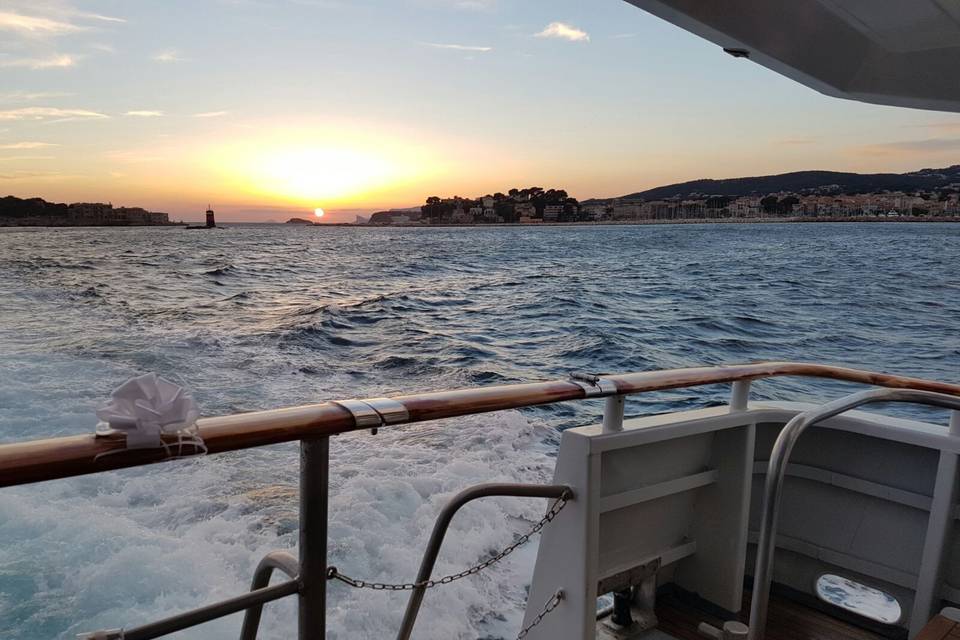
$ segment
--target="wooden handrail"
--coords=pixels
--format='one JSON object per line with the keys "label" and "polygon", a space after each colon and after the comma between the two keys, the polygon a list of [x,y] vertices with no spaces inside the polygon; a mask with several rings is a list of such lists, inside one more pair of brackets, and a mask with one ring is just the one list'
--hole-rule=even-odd
{"label": "wooden handrail", "polygon": [[[0,445],[0,487],[19,485],[159,462],[169,458],[163,450],[125,450],[124,436],[95,437],[93,433]],[[679,369],[603,376],[615,383],[620,395],[780,376],[816,377],[893,388],[910,388],[960,396],[960,385],[818,364],[780,362]],[[326,403],[200,419],[197,426],[210,454],[337,434],[358,430],[350,413],[336,404]],[[586,396],[583,387],[566,380],[473,388],[399,396],[392,398],[406,406],[410,423],[581,399]]]}

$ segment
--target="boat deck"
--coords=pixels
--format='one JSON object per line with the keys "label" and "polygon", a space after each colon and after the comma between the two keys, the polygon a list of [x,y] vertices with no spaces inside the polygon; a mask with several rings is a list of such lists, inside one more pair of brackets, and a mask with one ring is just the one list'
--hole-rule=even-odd
{"label": "boat deck", "polygon": [[[771,597],[766,635],[766,640],[884,640],[894,636],[881,635],[843,621],[774,593]],[[704,611],[679,596],[669,595],[658,599],[656,610],[659,622],[658,629],[663,632],[680,640],[705,640],[705,636],[698,633],[697,627],[700,622],[707,622],[718,627],[722,626],[723,620]],[[748,591],[744,596],[744,605],[740,615],[740,620],[746,623],[749,615],[750,599]]]}

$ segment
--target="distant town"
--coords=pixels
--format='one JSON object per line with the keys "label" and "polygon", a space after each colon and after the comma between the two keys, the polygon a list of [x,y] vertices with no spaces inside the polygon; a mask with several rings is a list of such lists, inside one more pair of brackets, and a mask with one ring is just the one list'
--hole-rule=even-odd
{"label": "distant town", "polygon": [[151,226],[172,224],[167,213],[149,211],[139,207],[115,207],[111,204],[95,203],[77,203],[71,204],[51,203],[39,198],[20,199],[13,196],[0,198],[0,226]]}
{"label": "distant town", "polygon": [[871,219],[953,220],[960,216],[960,165],[939,169],[923,169],[902,174],[864,174],[823,171],[806,171],[756,177],[716,180],[704,179],[664,186],[616,198],[577,201],[564,190],[533,187],[471,198],[432,196],[419,208],[383,211],[356,222],[376,225],[624,223],[707,221],[787,221]]}
{"label": "distant town", "polygon": [[960,182],[942,190],[918,193],[892,192],[849,194],[836,193],[836,188],[823,188],[821,193],[807,194],[784,192],[740,197],[711,195],[684,198],[678,197],[652,200],[625,198],[579,202],[561,189],[526,188],[474,198],[449,198],[431,197],[417,210],[406,209],[376,212],[367,220],[357,222],[373,225],[513,224],[580,223],[719,220],[775,220],[874,218],[954,219],[960,216]]}

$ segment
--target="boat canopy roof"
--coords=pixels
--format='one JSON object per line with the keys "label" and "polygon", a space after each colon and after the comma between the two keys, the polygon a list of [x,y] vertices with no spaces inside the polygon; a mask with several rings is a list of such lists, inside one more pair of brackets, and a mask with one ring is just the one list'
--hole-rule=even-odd
{"label": "boat canopy roof", "polygon": [[699,0],[626,0],[632,4],[723,47],[729,54],[747,58],[827,95],[871,103],[954,112],[960,112],[960,3],[956,0],[740,0],[707,1]]}

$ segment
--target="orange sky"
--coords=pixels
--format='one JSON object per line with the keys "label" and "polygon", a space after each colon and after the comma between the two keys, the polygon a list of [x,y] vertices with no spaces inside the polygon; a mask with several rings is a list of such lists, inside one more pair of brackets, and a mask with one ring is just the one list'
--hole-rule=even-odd
{"label": "orange sky", "polygon": [[118,3],[105,0],[6,0],[0,8],[0,195],[39,196],[55,201],[106,201],[170,212],[176,219],[198,220],[209,202],[224,220],[282,220],[323,207],[331,221],[351,221],[358,212],[420,204],[429,195],[472,196],[524,186],[561,187],[580,199],[617,196],[664,184],[705,177],[719,178],[813,169],[877,172],[956,164],[960,147],[960,116],[860,104],[825,97],[749,62],[721,54],[716,47],[617,0],[586,3],[574,0],[431,0],[339,2],[223,1],[202,6],[183,0],[154,3]]}

